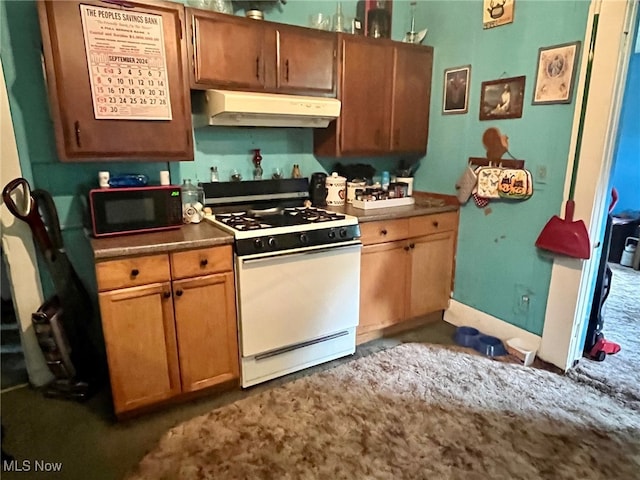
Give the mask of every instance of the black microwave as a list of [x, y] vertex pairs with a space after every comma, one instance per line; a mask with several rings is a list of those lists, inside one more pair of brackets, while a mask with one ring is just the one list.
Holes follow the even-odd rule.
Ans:
[[170, 186], [157, 186], [92, 189], [89, 193], [89, 202], [93, 235], [99, 237], [165, 230], [179, 228], [182, 224], [182, 208], [181, 187]]

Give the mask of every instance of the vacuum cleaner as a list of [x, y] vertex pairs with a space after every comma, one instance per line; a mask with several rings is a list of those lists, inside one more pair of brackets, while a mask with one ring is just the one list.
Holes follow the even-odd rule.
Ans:
[[32, 322], [38, 343], [43, 353], [48, 366], [55, 379], [43, 389], [46, 396], [77, 400], [84, 400], [93, 393], [102, 376], [98, 353], [89, 328], [93, 314], [91, 298], [66, 255], [55, 205], [50, 194], [43, 190], [31, 190], [27, 181], [23, 178], [17, 178], [8, 183], [4, 188], [2, 194], [4, 202], [12, 214], [29, 225], [36, 245], [42, 254], [52, 280], [56, 293], [43, 304], [32, 316]]

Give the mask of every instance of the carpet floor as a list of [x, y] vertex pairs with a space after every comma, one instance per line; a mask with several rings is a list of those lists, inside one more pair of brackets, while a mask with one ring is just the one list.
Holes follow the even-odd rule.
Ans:
[[457, 479], [463, 480], [509, 479], [634, 479], [640, 471], [640, 414], [616, 397], [611, 397], [594, 388], [553, 372], [494, 361], [456, 349], [407, 343], [259, 393], [180, 424], [165, 434], [156, 448], [146, 455], [128, 480], [157, 479]]
[[621, 351], [614, 355], [607, 356], [603, 363], [583, 358], [576, 368], [569, 371], [568, 375], [576, 380], [587, 384], [610, 396], [614, 396], [640, 412], [640, 271], [616, 264], [610, 263], [613, 272], [610, 294], [603, 305], [602, 316], [604, 320], [603, 331], [605, 338], [621, 345]]

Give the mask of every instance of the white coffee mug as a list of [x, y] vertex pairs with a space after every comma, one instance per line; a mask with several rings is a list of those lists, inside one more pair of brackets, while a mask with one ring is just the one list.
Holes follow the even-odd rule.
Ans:
[[344, 206], [346, 194], [346, 178], [338, 175], [335, 171], [332, 175], [327, 177], [325, 183], [327, 190], [327, 195], [326, 202], [328, 206]]

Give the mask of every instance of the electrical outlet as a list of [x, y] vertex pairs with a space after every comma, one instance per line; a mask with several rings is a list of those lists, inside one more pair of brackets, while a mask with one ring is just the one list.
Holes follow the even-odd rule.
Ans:
[[548, 175], [547, 166], [545, 165], [540, 165], [536, 167], [534, 182], [541, 184], [546, 184], [547, 182], [547, 173]]

